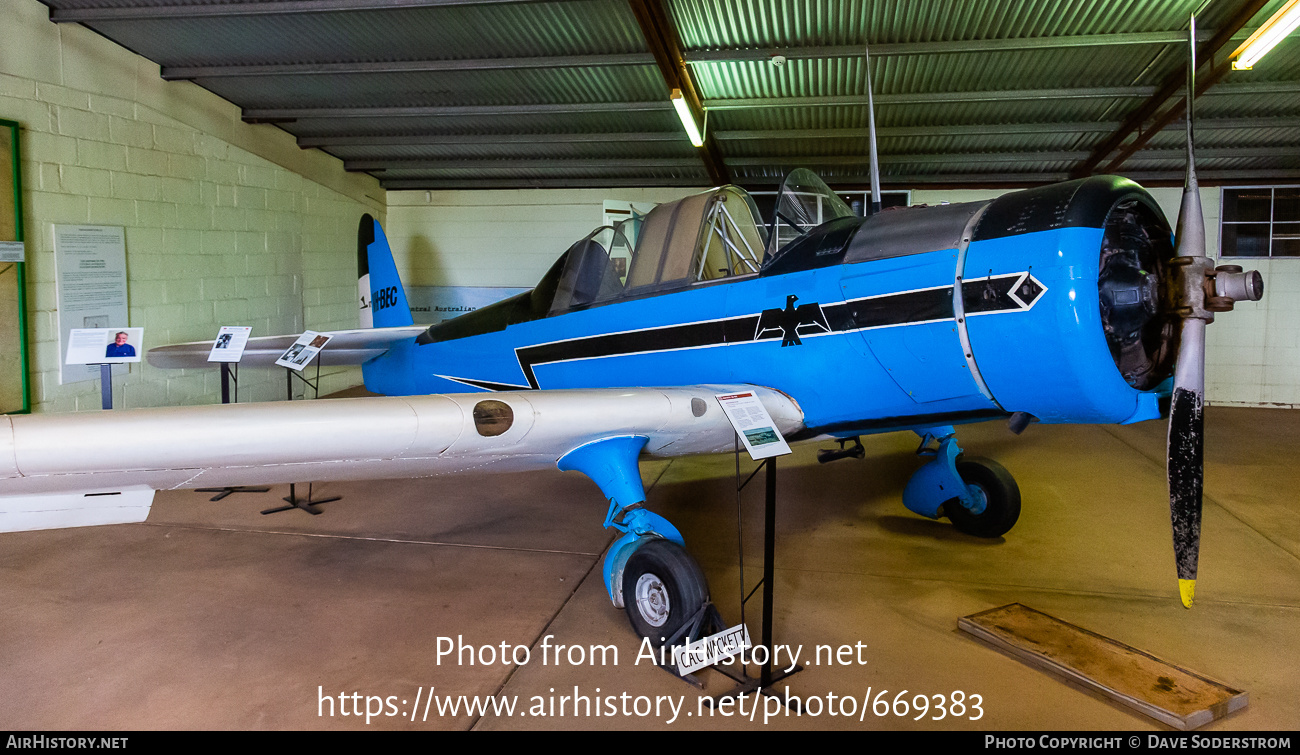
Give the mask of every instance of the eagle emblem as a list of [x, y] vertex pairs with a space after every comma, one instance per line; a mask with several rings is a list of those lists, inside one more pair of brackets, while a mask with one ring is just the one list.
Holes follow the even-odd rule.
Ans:
[[796, 295], [788, 295], [784, 309], [768, 309], [761, 312], [753, 340], [774, 337], [778, 331], [782, 338], [781, 347], [802, 345], [801, 336], [824, 332], [828, 333], [832, 330], [819, 304], [815, 302], [794, 307], [794, 303], [799, 299]]

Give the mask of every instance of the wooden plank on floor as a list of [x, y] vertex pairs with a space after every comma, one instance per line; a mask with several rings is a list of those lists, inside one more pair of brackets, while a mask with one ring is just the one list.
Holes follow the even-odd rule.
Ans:
[[961, 629], [1009, 653], [1031, 665], [1060, 675], [1180, 730], [1195, 729], [1247, 705], [1247, 693], [1189, 670], [1176, 666], [1145, 652], [1063, 621], [1018, 603], [1014, 603], [958, 619]]

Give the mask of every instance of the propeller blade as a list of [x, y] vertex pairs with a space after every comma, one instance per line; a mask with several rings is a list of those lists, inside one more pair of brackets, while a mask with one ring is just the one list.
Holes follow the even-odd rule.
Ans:
[[1183, 321], [1182, 334], [1170, 411], [1168, 434], [1168, 479], [1173, 537], [1180, 596], [1184, 606], [1190, 608], [1194, 599], [1197, 572], [1202, 510], [1204, 429], [1203, 424], [1203, 376], [1205, 320], [1188, 318]]
[[1206, 257], [1205, 228], [1194, 161], [1193, 104], [1195, 89], [1195, 20], [1193, 16], [1189, 34], [1191, 53], [1188, 68], [1187, 103], [1187, 163], [1185, 185], [1176, 229], [1175, 256], [1187, 264], [1181, 265], [1184, 283], [1183, 290], [1192, 305], [1183, 319], [1170, 412], [1167, 445], [1167, 469], [1172, 527], [1180, 596], [1184, 606], [1190, 608], [1194, 598], [1198, 559], [1202, 512], [1204, 428], [1203, 422], [1205, 328], [1211, 316], [1204, 308], [1204, 272], [1211, 263]]

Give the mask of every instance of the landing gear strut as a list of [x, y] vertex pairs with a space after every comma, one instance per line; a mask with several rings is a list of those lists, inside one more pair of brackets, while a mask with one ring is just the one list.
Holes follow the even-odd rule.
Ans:
[[[992, 460], [972, 457], [966, 458], [957, 444], [953, 428], [945, 426], [916, 431], [923, 437], [917, 454], [934, 458], [915, 473], [906, 486], [903, 496], [905, 506], [910, 510], [933, 519], [946, 516], [960, 532], [978, 537], [995, 538], [1007, 533], [1018, 520], [1021, 504], [1019, 489], [1014, 479], [1003, 466]], [[931, 441], [937, 442], [937, 447], [930, 447]]]
[[603, 571], [607, 592], [614, 606], [624, 608], [635, 631], [658, 648], [674, 637], [688, 622], [697, 617], [708, 602], [709, 593], [706, 580], [699, 566], [685, 549], [683, 537], [669, 521], [643, 508], [645, 497], [637, 466], [637, 458], [646, 441], [645, 436], [621, 436], [594, 441], [572, 450], [557, 462], [558, 469], [581, 471], [599, 485], [610, 504], [604, 525], [623, 534], [607, 551]]

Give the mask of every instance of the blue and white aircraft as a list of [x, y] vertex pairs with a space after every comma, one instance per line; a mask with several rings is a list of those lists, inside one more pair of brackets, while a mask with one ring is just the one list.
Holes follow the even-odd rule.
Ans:
[[[1202, 328], [1215, 311], [1263, 294], [1260, 276], [1176, 251], [1169, 226], [1151, 195], [1128, 179], [1103, 176], [1011, 193], [990, 201], [897, 209], [858, 218], [816, 175], [801, 169], [787, 177], [767, 223], [746, 191], [727, 185], [661, 205], [633, 223], [599, 229], [573, 245], [530, 292], [428, 328], [414, 324], [388, 243], [378, 221], [361, 218], [358, 247], [362, 329], [334, 333], [322, 359], [362, 364], [366, 387], [389, 398], [133, 410], [58, 416], [7, 417], [13, 442], [0, 451], [0, 526], [17, 529], [142, 520], [157, 489], [449, 474], [468, 470], [578, 469], [598, 484], [609, 504], [605, 525], [621, 532], [603, 568], [609, 595], [643, 637], [672, 637], [701, 609], [709, 594], [703, 577], [672, 524], [645, 509], [637, 459], [732, 450], [734, 432], [714, 398], [717, 394], [753, 391], [787, 440], [854, 439], [864, 434], [909, 430], [921, 436], [932, 458], [913, 475], [902, 495], [907, 508], [981, 538], [1002, 536], [1020, 515], [1020, 491], [1009, 473], [995, 461], [963, 457], [954, 426], [1005, 417], [1017, 431], [1029, 423], [1129, 423], [1160, 418], [1176, 364], [1198, 373], [1177, 383], [1191, 398], [1183, 411], [1174, 396], [1170, 474], [1181, 594], [1190, 606], [1199, 538]], [[154, 348], [148, 360], [161, 367], [202, 367], [211, 343]], [[294, 336], [251, 339], [242, 363], [270, 366]]]

